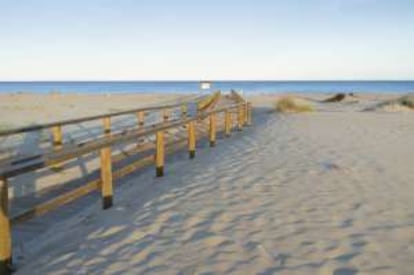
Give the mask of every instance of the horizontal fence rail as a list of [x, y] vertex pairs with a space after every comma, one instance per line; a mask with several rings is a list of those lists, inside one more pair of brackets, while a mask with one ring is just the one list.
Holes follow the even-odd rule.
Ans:
[[[173, 109], [181, 112], [181, 118], [189, 115], [189, 106], [194, 105], [196, 113], [200, 113], [215, 105], [221, 93], [218, 91], [211, 95], [206, 95], [197, 97], [191, 100], [188, 100], [173, 104], [153, 106], [118, 112], [80, 118], [72, 119], [37, 125], [2, 131], [0, 131], [0, 138], [19, 134], [35, 132], [46, 129], [51, 129], [51, 145], [55, 151], [59, 151], [65, 144], [64, 132], [63, 126], [74, 125], [85, 122], [102, 120], [104, 130], [103, 134], [108, 135], [112, 132], [111, 121], [113, 117], [135, 114], [137, 121], [137, 127], [141, 128], [145, 126], [145, 116], [158, 113], [162, 115], [162, 122], [168, 122]], [[0, 167], [7, 165], [11, 159], [12, 165], [20, 163], [29, 162], [37, 159], [41, 157], [44, 153], [38, 153], [36, 154], [20, 154], [17, 156], [0, 160]], [[59, 171], [62, 167], [58, 164], [51, 167], [54, 171]], [[82, 146], [87, 142], [83, 141], [74, 146]], [[91, 138], [96, 138], [96, 136]]]
[[[54, 149], [31, 158], [21, 159], [11, 159], [0, 167], [0, 275], [9, 274], [12, 268], [12, 252], [11, 225], [23, 222], [31, 218], [45, 214], [63, 205], [73, 201], [94, 191], [100, 190], [102, 201], [102, 209], [109, 209], [113, 204], [113, 187], [114, 181], [148, 165], [155, 164], [155, 176], [160, 177], [164, 176], [165, 156], [186, 146], [190, 160], [195, 157], [198, 134], [204, 134], [212, 148], [216, 145], [218, 116], [222, 118], [225, 137], [229, 137], [234, 124], [240, 131], [244, 125], [251, 124], [251, 105], [244, 100], [241, 96], [234, 92], [228, 97], [230, 102], [222, 106], [218, 104], [222, 97], [220, 91], [202, 98], [197, 104], [197, 113], [191, 117], [186, 116], [173, 120], [167, 120], [154, 125], [145, 126], [144, 118], [141, 112], [153, 110], [160, 110], [164, 112], [166, 108], [180, 107], [182, 112], [186, 113], [187, 109], [182, 107], [184, 103], [151, 107], [91, 117], [46, 124], [32, 128], [28, 127], [10, 131], [8, 135], [52, 127], [56, 133], [54, 133]], [[26, 210], [22, 211], [10, 218], [9, 210], [8, 180], [19, 175], [32, 172], [46, 168], [56, 168], [63, 169], [63, 163], [96, 152], [100, 161], [99, 176], [98, 178], [62, 194], [53, 197]], [[95, 119], [103, 119], [103, 136], [82, 144], [63, 144], [61, 129], [62, 125], [72, 124]], [[137, 112], [137, 121], [143, 127], [126, 130], [120, 133], [111, 133], [111, 122], [108, 116], [115, 116]], [[142, 138], [155, 136], [155, 144], [145, 144], [141, 147], [133, 149], [130, 153], [112, 154], [112, 148], [117, 145], [135, 142]], [[129, 163], [118, 169], [113, 169], [113, 164], [128, 157], [150, 149], [156, 151]], [[184, 129], [184, 135], [170, 141], [166, 139], [168, 133], [173, 130], [179, 130]], [[203, 128], [206, 121], [208, 130]], [[168, 117], [168, 113], [163, 113], [164, 117]]]
[[206, 100], [211, 101], [211, 96], [210, 95], [204, 96], [193, 100], [185, 101], [178, 103], [162, 105], [153, 106], [122, 111], [103, 114], [92, 116], [77, 118], [42, 124], [0, 131], [0, 137], [8, 136], [12, 135], [19, 134], [46, 129], [52, 128], [56, 126], [63, 126], [96, 120], [104, 119], [105, 118], [110, 117], [110, 118], [119, 116], [132, 114], [137, 113], [141, 113], [140, 116], [146, 112], [160, 110], [176, 108], [180, 107], [184, 109], [182, 105], [189, 106], [187, 105], [193, 103], [198, 106], [200, 101]]

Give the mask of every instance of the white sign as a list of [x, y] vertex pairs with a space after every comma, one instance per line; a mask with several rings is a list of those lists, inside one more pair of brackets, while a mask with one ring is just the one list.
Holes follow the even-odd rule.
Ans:
[[207, 90], [211, 88], [211, 82], [201, 82], [200, 84], [200, 88], [203, 90]]

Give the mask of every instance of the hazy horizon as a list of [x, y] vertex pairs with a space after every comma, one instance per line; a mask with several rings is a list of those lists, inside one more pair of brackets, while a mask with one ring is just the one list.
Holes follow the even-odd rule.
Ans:
[[4, 83], [9, 82], [53, 82], [117, 82], [214, 82], [278, 82], [414, 82], [414, 79], [354, 79], [290, 79], [292, 80], [286, 79], [241, 79], [237, 80], [233, 79], [156, 79], [152, 80], [142, 79], [102, 79], [104, 80], [96, 79], [58, 79], [54, 80], [42, 79], [37, 79], [35, 80], [0, 80], [0, 82]]
[[102, 0], [60, 2], [49, 0], [23, 0], [19, 1], [0, 1], [0, 24], [7, 27], [0, 28], [0, 37], [4, 40], [0, 44], [0, 81], [197, 81], [202, 80], [237, 81], [411, 81], [414, 77], [414, 2], [407, 0], [313, 0], [271, 1], [224, 0], [197, 1], [181, 0], [172, 1], [162, 0], [142, 1], [122, 0], [118, 1]]

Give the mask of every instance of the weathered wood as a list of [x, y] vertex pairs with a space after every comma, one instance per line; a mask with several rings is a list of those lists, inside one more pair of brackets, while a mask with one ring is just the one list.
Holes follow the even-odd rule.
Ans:
[[232, 125], [231, 118], [231, 114], [229, 110], [226, 110], [225, 113], [225, 135], [226, 137], [230, 137], [231, 133], [231, 123]]
[[59, 207], [71, 202], [92, 192], [97, 190], [101, 183], [100, 179], [98, 180], [94, 180], [83, 185], [70, 191], [66, 192], [51, 199], [45, 202], [41, 203], [30, 209], [21, 212], [12, 217], [11, 221], [13, 225], [21, 223], [30, 219], [36, 217], [43, 215]]
[[238, 130], [241, 131], [242, 131], [243, 126], [244, 122], [243, 113], [243, 105], [240, 105], [238, 108]]
[[214, 147], [216, 143], [216, 115], [217, 114], [214, 113], [210, 114], [209, 135], [209, 137], [210, 147]]
[[111, 154], [111, 150], [110, 146], [105, 148], [101, 149], [100, 153], [101, 163], [101, 192], [103, 201], [102, 206], [103, 204], [103, 209], [107, 209], [111, 207], [113, 204], [113, 188], [112, 167]]
[[162, 177], [164, 174], [164, 132], [162, 131], [158, 131], [156, 134], [156, 154], [155, 158], [156, 168], [156, 176], [158, 177]]
[[[38, 205], [33, 209], [28, 210], [23, 213], [19, 214], [12, 219], [13, 224], [22, 222], [31, 218], [37, 216], [47, 213], [60, 206], [70, 202], [91, 192], [97, 189], [101, 184], [101, 180], [95, 180], [84, 185], [76, 189], [61, 195], [53, 199]], [[151, 155], [132, 163], [113, 172], [113, 179], [119, 178], [134, 172], [138, 169], [153, 162], [155, 155]], [[187, 144], [187, 138], [173, 141], [165, 146], [167, 152], [172, 152], [178, 150], [178, 148]], [[119, 161], [130, 155], [131, 154], [140, 152], [142, 150], [138, 150], [126, 155], [122, 153], [118, 155], [119, 160], [115, 157], [112, 159]], [[151, 149], [151, 144], [148, 144], [148, 146], [145, 146], [141, 149]], [[195, 125], [195, 119], [189, 122], [194, 122]], [[200, 133], [202, 133], [201, 129], [198, 129]]]
[[[63, 145], [63, 140], [62, 127], [59, 125], [57, 125], [52, 128], [52, 133], [53, 147], [54, 151], [58, 151], [62, 149]], [[64, 166], [60, 163], [58, 163], [52, 166], [52, 170], [56, 171], [60, 171], [63, 167]]]
[[251, 125], [252, 123], [252, 108], [251, 103], [247, 103], [247, 111], [248, 109], [247, 118], [247, 125]]
[[137, 112], [137, 118], [139, 127], [140, 127], [144, 126], [145, 122], [145, 112], [143, 111], [139, 111], [141, 112]]
[[[61, 206], [71, 202], [92, 192], [97, 190], [102, 184], [101, 179], [96, 179], [81, 186], [75, 189], [60, 195], [52, 199], [42, 203], [38, 205], [33, 208], [18, 214], [11, 219], [12, 224], [18, 224], [28, 220], [35, 217], [43, 215]], [[137, 171], [137, 170], [153, 163], [155, 155], [151, 154], [151, 155], [144, 157], [125, 166], [113, 172], [113, 180], [118, 179]], [[168, 153], [173, 152], [178, 150], [186, 144], [186, 139], [182, 139], [170, 144], [166, 145], [167, 151]]]
[[111, 132], [111, 119], [108, 115], [108, 117], [104, 117], [103, 119], [103, 123], [104, 133], [106, 136], [110, 136]]
[[195, 125], [194, 121], [190, 121], [188, 125], [188, 144], [189, 158], [192, 159], [195, 157], [196, 141], [196, 136]]
[[242, 123], [246, 126], [248, 123], [248, 105], [247, 100], [243, 105], [243, 115], [244, 123]]
[[8, 213], [8, 205], [9, 201], [8, 198], [8, 183], [6, 178], [0, 178], [0, 275], [10, 274], [11, 270], [12, 256], [11, 235], [11, 231], [9, 218]]
[[[161, 110], [167, 108], [175, 108], [180, 106], [184, 103], [181, 103], [162, 105], [135, 109], [109, 113], [94, 116], [84, 117], [74, 119], [64, 120], [44, 124], [18, 128], [8, 130], [0, 131], [0, 137], [5, 136], [19, 134], [34, 131], [38, 131], [44, 129], [48, 129], [57, 126], [63, 126], [67, 125], [80, 123], [89, 121], [101, 119], [108, 116], [113, 117], [132, 114], [142, 111], [146, 112], [150, 111], [154, 111]], [[189, 103], [193, 103], [197, 104], [197, 103], [202, 101], [211, 95], [207, 95], [191, 100], [185, 102]]]
[[170, 114], [169, 110], [167, 109], [165, 109], [162, 111], [163, 119], [164, 122], [168, 122]]
[[[184, 123], [189, 123], [193, 121], [194, 125], [197, 120], [209, 117], [211, 122], [211, 115], [215, 115], [217, 113], [232, 110], [239, 107], [241, 105], [231, 105], [204, 113], [202, 116], [183, 120], [180, 123], [176, 122], [169, 123], [158, 127], [154, 127], [149, 130], [144, 128], [139, 131], [133, 131], [103, 138], [102, 141], [94, 142], [91, 144], [86, 144], [80, 147], [76, 147], [74, 148], [80, 152], [71, 152], [81, 155], [99, 150], [100, 149], [108, 147], [114, 144], [119, 144], [133, 139], [133, 137], [142, 136], [147, 136], [151, 134], [185, 125]], [[47, 202], [39, 207], [36, 207], [37, 210], [30, 212], [33, 215], [38, 215], [42, 213], [42, 211], [47, 212], [52, 206], [55, 208], [63, 203], [66, 203], [87, 193], [91, 190], [96, 190], [97, 186], [104, 186], [98, 183], [102, 180], [97, 180], [73, 191], [74, 192], [69, 195], [64, 194], [59, 197]], [[119, 170], [113, 173], [113, 178], [130, 173], [136, 170], [141, 160], [138, 161], [138, 165], [135, 163]], [[33, 170], [51, 165], [53, 164], [55, 152], [50, 157], [46, 157], [43, 162], [30, 166]], [[68, 160], [62, 157], [62, 155], [69, 158], [74, 158], [64, 154], [67, 152], [59, 152], [57, 160], [58, 161]], [[157, 156], [150, 156], [143, 159], [148, 163], [154, 159], [157, 159]], [[176, 150], [176, 146], [172, 145], [172, 149]], [[13, 222], [20, 220], [13, 218]], [[73, 150], [73, 148], [68, 150], [68, 153]], [[163, 151], [167, 150], [168, 143], [166, 147]], [[21, 216], [22, 217], [27, 217], [31, 215]], [[111, 158], [109, 152], [109, 159]], [[164, 155], [163, 157], [163, 163], [164, 161]]]
[[198, 102], [197, 107], [197, 113], [200, 112], [202, 112], [214, 106], [218, 101], [220, 99], [221, 93], [222, 92], [218, 91], [213, 94], [206, 97]]
[[187, 117], [188, 109], [187, 105], [186, 104], [182, 104], [184, 105], [181, 105], [181, 114], [183, 118], [186, 118]]
[[144, 132], [142, 129], [136, 130], [137, 129], [117, 134], [113, 134], [109, 137], [99, 138], [90, 142], [85, 143], [81, 146], [77, 145], [67, 145], [62, 150], [44, 153], [41, 157], [32, 162], [18, 164], [14, 165], [11, 161], [9, 166], [3, 166], [0, 170], [0, 176], [11, 177], [46, 167], [78, 157], [86, 154], [91, 153], [106, 147], [131, 141], [143, 137], [149, 136], [155, 134], [156, 132], [181, 127], [191, 121], [198, 121], [209, 116], [210, 114], [223, 112], [227, 109], [233, 109], [237, 108], [241, 105], [239, 104], [232, 105], [219, 108], [206, 112], [195, 117], [173, 121], [163, 124], [149, 127]]

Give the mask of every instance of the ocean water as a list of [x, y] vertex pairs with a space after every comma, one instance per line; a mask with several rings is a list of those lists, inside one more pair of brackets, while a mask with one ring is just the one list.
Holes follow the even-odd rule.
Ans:
[[[407, 93], [414, 92], [414, 81], [220, 81], [214, 82], [213, 80], [211, 90], [219, 90], [226, 91], [233, 89], [249, 94], [293, 93], [334, 93], [343, 92], [366, 93]], [[166, 93], [200, 93], [200, 82], [196, 81], [73, 81], [45, 82], [0, 82], [0, 93], [15, 93], [20, 92], [43, 93], [59, 92], [62, 93]]]

